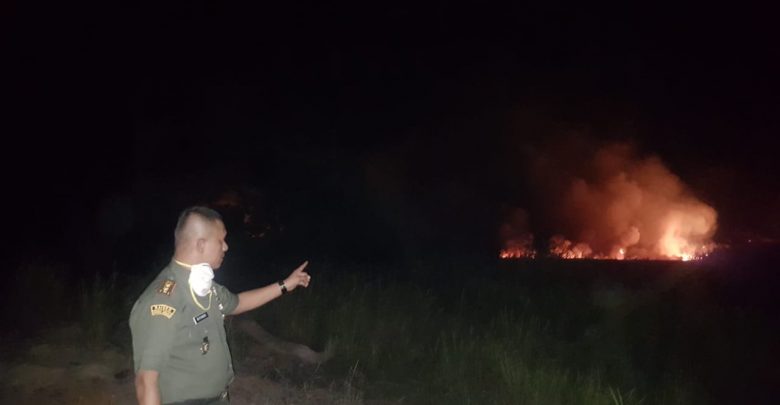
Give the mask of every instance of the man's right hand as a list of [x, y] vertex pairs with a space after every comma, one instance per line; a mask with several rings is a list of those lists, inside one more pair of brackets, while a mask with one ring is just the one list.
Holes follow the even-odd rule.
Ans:
[[158, 383], [159, 376], [159, 372], [154, 370], [141, 370], [136, 374], [135, 383], [136, 393], [139, 405], [160, 405], [161, 401]]

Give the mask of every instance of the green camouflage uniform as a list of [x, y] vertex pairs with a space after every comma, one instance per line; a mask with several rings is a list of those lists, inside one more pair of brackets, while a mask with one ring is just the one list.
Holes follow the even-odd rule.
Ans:
[[[195, 399], [216, 398], [225, 392], [234, 375], [223, 321], [224, 315], [232, 313], [238, 305], [238, 297], [222, 286], [214, 283], [211, 292], [211, 304], [209, 308], [209, 297], [200, 297], [192, 293], [188, 283], [189, 269], [172, 261], [145, 290], [135, 303], [130, 316], [130, 325], [133, 343], [133, 355], [135, 371], [144, 370], [155, 370], [159, 372], [159, 386], [162, 402], [171, 403]], [[198, 300], [204, 311], [194, 300]]]

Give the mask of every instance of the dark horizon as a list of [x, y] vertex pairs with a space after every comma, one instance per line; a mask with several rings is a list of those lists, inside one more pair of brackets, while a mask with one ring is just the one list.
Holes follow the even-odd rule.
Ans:
[[153, 9], [59, 5], [43, 11], [16, 4], [6, 38], [12, 65], [8, 136], [10, 159], [6, 160], [13, 226], [21, 233], [14, 246], [18, 256], [117, 242], [128, 235], [152, 234], [150, 241], [165, 241], [176, 212], [194, 203], [213, 203], [231, 189], [258, 199], [258, 213], [270, 227], [285, 227], [291, 244], [345, 258], [369, 259], [442, 250], [485, 254], [498, 248], [497, 229], [513, 207], [533, 205], [536, 190], [527, 177], [526, 159], [540, 150], [573, 139], [595, 147], [614, 142], [632, 142], [641, 156], [656, 155], [702, 200], [719, 211], [718, 240], [734, 243], [754, 238], [780, 239], [780, 184], [777, 175], [778, 60], [769, 10], [701, 8], [648, 9], [644, 6], [616, 5], [593, 8], [559, 5], [483, 9], [439, 4], [435, 6], [367, 5], [258, 6], [248, 11], [233, 5], [158, 5]]

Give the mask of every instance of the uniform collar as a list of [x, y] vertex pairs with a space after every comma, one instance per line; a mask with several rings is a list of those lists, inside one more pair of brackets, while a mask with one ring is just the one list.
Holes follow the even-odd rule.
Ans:
[[190, 270], [186, 267], [176, 263], [175, 259], [171, 259], [171, 261], [168, 267], [177, 279], [182, 280], [188, 280]]

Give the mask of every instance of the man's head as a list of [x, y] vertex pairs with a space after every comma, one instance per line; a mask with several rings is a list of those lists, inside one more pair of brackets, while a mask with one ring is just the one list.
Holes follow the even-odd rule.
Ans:
[[224, 255], [228, 248], [225, 238], [227, 233], [220, 214], [212, 209], [200, 206], [196, 206], [185, 209], [180, 215], [174, 232], [175, 240], [175, 256], [179, 259], [191, 264], [208, 263], [214, 270], [221, 266]]

